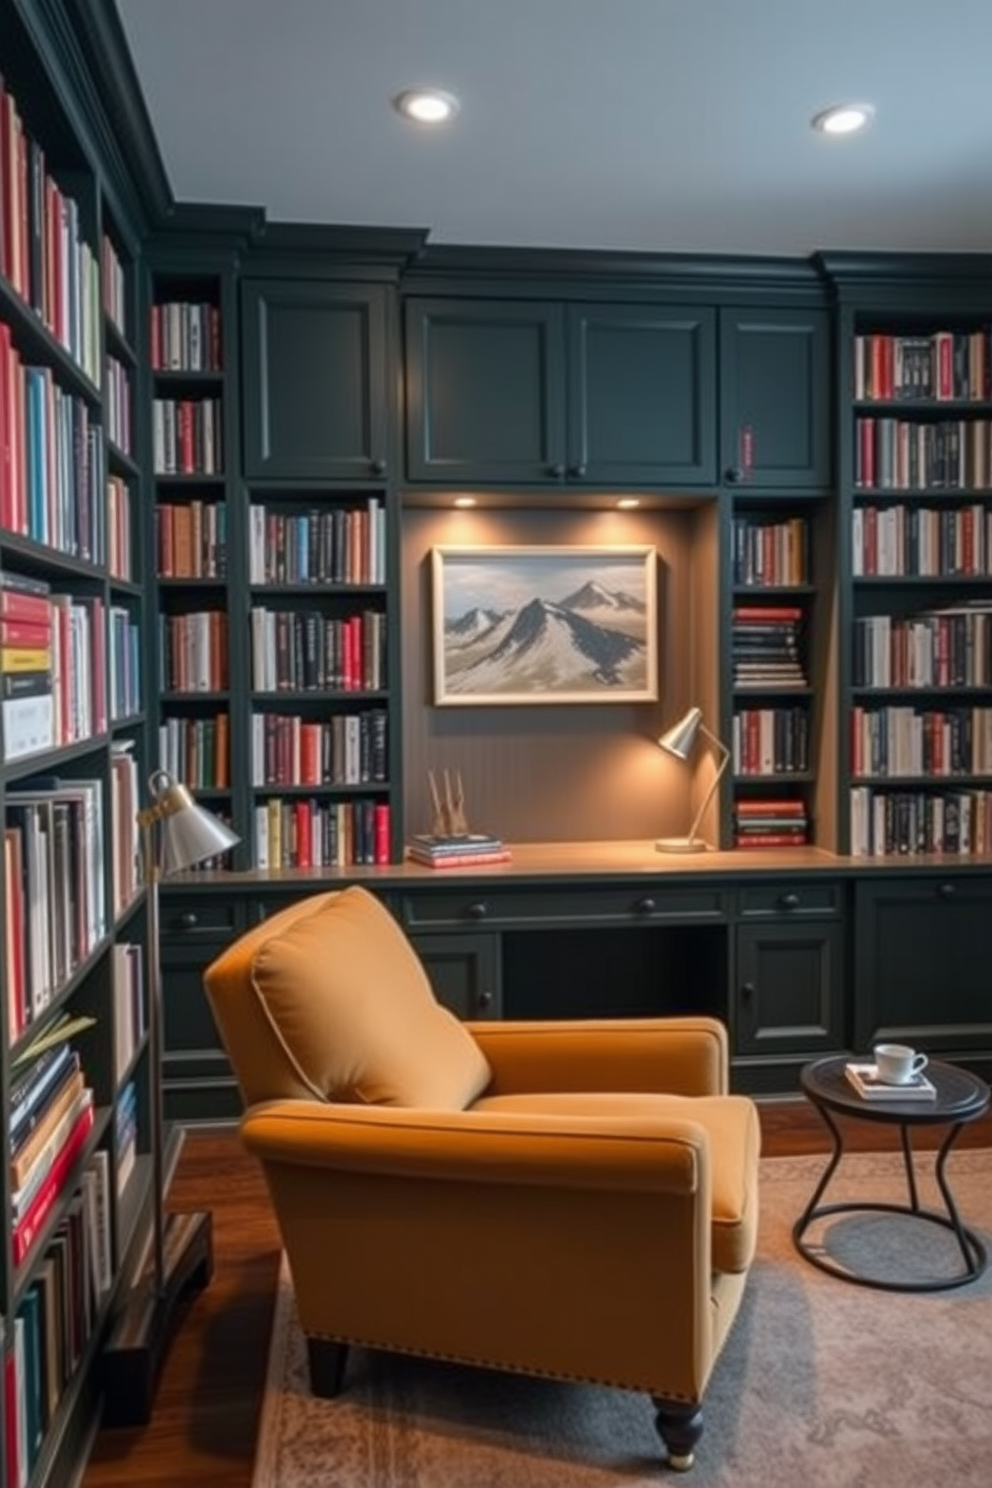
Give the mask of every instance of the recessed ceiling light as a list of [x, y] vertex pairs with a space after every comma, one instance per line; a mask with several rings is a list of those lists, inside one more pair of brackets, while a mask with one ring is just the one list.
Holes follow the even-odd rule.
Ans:
[[459, 496], [454, 499], [454, 506], [458, 508], [471, 508], [477, 506], [476, 498], [472, 496]]
[[418, 123], [436, 124], [448, 121], [458, 112], [460, 106], [459, 101], [454, 95], [446, 91], [434, 88], [409, 89], [401, 93], [393, 100], [395, 108], [404, 116]]
[[870, 103], [847, 103], [830, 107], [817, 113], [811, 121], [812, 127], [819, 132], [830, 135], [844, 135], [858, 132], [867, 127], [874, 117], [875, 109]]

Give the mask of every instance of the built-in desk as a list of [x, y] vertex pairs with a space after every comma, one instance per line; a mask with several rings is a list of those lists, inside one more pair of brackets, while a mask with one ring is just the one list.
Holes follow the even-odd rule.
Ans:
[[509, 863], [439, 871], [409, 862], [391, 867], [189, 874], [163, 885], [163, 957], [166, 973], [166, 1103], [171, 1118], [225, 1118], [238, 1112], [237, 1096], [202, 990], [202, 970], [234, 936], [303, 895], [359, 881], [381, 896], [418, 949], [441, 1001], [466, 1018], [633, 1017], [696, 1011], [717, 1014], [729, 1024], [735, 1088], [758, 1094], [795, 1093], [801, 1068], [812, 1056], [868, 1047], [877, 1037], [898, 1037], [981, 1070], [992, 1066], [992, 1034], [985, 974], [992, 927], [992, 860], [849, 859], [811, 848], [676, 855], [658, 854], [651, 842], [518, 844]]

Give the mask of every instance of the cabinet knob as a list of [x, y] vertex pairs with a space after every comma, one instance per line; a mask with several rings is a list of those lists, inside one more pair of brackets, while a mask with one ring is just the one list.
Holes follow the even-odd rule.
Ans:
[[755, 991], [755, 984], [749, 980], [741, 984], [741, 996], [744, 1001], [750, 1000]]
[[383, 459], [376, 459], [372, 461], [372, 470], [374, 475], [379, 476], [385, 475], [387, 468], [387, 462]]
[[562, 479], [565, 473], [565, 468], [563, 464], [559, 463], [554, 463], [549, 468], [549, 474], [556, 479]]
[[487, 917], [488, 911], [488, 905], [482, 901], [478, 901], [469, 904], [466, 910], [467, 916], [475, 920], [481, 920]]
[[586, 465], [581, 463], [570, 466], [569, 473], [573, 478], [583, 478], [586, 473]]
[[780, 903], [782, 908], [786, 910], [792, 910], [798, 908], [800, 904], [800, 900], [799, 895], [794, 892], [788, 892], [780, 895]]
[[956, 885], [952, 882], [944, 882], [939, 885], [938, 890], [939, 896], [944, 899], [949, 899], [954, 897], [957, 891]]
[[636, 902], [634, 908], [637, 913], [646, 915], [654, 912], [656, 908], [656, 900], [652, 897], [644, 897]]
[[482, 990], [478, 993], [477, 1000], [477, 1007], [482, 1010], [490, 1008], [493, 1002], [493, 993], [488, 990]]
[[738, 467], [728, 467], [724, 473], [725, 481], [730, 484], [739, 484], [743, 479], [743, 471]]
[[193, 911], [186, 911], [180, 915], [180, 927], [187, 930], [195, 929], [199, 922], [198, 914]]

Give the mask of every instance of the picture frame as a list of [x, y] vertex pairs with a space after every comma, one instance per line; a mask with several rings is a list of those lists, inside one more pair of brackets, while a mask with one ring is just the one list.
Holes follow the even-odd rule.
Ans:
[[432, 611], [434, 703], [439, 706], [632, 703], [658, 701], [657, 551], [652, 545], [550, 546], [439, 546], [432, 549]]

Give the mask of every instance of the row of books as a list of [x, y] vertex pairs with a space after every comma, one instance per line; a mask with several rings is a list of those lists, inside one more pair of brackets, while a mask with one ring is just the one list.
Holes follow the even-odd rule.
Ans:
[[[11, 761], [45, 749], [90, 739], [106, 731], [108, 719], [107, 617], [102, 597], [53, 594], [47, 581], [4, 570], [0, 575], [0, 688], [3, 700], [3, 757]], [[136, 665], [129, 619], [124, 621], [127, 643], [123, 656], [118, 643], [113, 650], [115, 700], [121, 702], [130, 695], [127, 679]], [[120, 623], [115, 621], [115, 641], [120, 641]]]
[[185, 693], [226, 691], [228, 687], [229, 625], [226, 611], [217, 609], [176, 615], [162, 614], [158, 618], [159, 676], [164, 691]]
[[388, 803], [367, 799], [348, 801], [320, 801], [313, 799], [289, 799], [276, 797], [258, 805], [254, 813], [256, 866], [265, 869], [387, 865], [390, 860], [390, 809]]
[[992, 853], [992, 790], [952, 790], [938, 791], [894, 789], [883, 790], [876, 787], [858, 786], [849, 791], [851, 856], [908, 856], [938, 854], [961, 857]]
[[121, 260], [110, 237], [104, 232], [100, 247], [100, 276], [104, 314], [124, 340], [128, 340], [127, 313], [127, 281]]
[[773, 848], [804, 845], [810, 840], [810, 821], [805, 803], [799, 798], [758, 798], [738, 799], [734, 804], [734, 846], [741, 849]]
[[127, 581], [132, 580], [134, 560], [131, 492], [127, 481], [121, 476], [108, 474], [106, 482], [106, 560], [108, 572], [114, 577]]
[[157, 574], [163, 578], [220, 578], [225, 576], [227, 563], [227, 509], [225, 503], [207, 501], [197, 498], [187, 502], [159, 503], [154, 510], [154, 534]]
[[132, 452], [133, 400], [130, 371], [115, 357], [108, 355], [105, 361], [104, 407], [104, 426], [108, 439], [123, 454], [130, 456]]
[[211, 303], [192, 301], [169, 301], [153, 304], [150, 316], [150, 357], [152, 369], [158, 371], [218, 372], [222, 369], [221, 319], [219, 307]]
[[947, 577], [992, 575], [992, 509], [980, 504], [938, 508], [899, 504], [883, 506], [857, 505], [852, 513], [852, 573], [854, 577], [897, 576]]
[[106, 557], [105, 502], [106, 462], [102, 427], [93, 421], [87, 401], [62, 388], [51, 368], [26, 365], [7, 322], [0, 320], [0, 527], [65, 553], [102, 565]]
[[147, 1008], [144, 986], [144, 947], [134, 942], [117, 942], [112, 949], [112, 985], [114, 1062], [115, 1076], [118, 1081], [124, 1078], [147, 1032]]
[[751, 687], [766, 690], [770, 687], [805, 687], [807, 682], [802, 652], [803, 611], [800, 606], [772, 605], [752, 606], [735, 606], [732, 615], [731, 651], [734, 686], [739, 689]]
[[806, 518], [797, 516], [775, 521], [744, 515], [734, 516], [732, 527], [732, 580], [735, 585], [759, 587], [801, 585], [809, 582], [809, 524]]
[[992, 419], [966, 419], [929, 422], [890, 418], [862, 417], [855, 420], [855, 484], [859, 489], [922, 490], [933, 488], [958, 491], [986, 490], [992, 485]]
[[45, 1435], [56, 1414], [65, 1391], [77, 1371], [98, 1320], [98, 1311], [112, 1283], [108, 1153], [102, 1147], [91, 1155], [61, 1219], [51, 1235], [33, 1277], [18, 1304], [12, 1323], [12, 1344], [4, 1359], [5, 1482], [12, 1488], [27, 1488], [42, 1448]]
[[11, 285], [96, 386], [99, 382], [102, 320], [99, 261], [82, 231], [80, 207], [73, 196], [65, 192], [48, 169], [44, 148], [26, 126], [18, 102], [0, 76], [0, 270]]
[[852, 771], [855, 775], [907, 777], [915, 776], [992, 775], [992, 707], [958, 707], [941, 710], [904, 705], [879, 708], [854, 707], [850, 713]]
[[377, 708], [354, 714], [338, 714], [326, 721], [311, 721], [295, 715], [257, 713], [252, 716], [251, 751], [251, 780], [254, 787], [283, 786], [354, 785], [385, 782], [388, 777], [388, 715], [386, 710]]
[[137, 814], [141, 801], [137, 763], [132, 752], [134, 741], [115, 739], [111, 747], [110, 770], [111, 822], [110, 856], [112, 913], [116, 919], [135, 898], [144, 880], [140, 833]]
[[499, 837], [486, 833], [467, 833], [448, 837], [440, 837], [429, 834], [416, 834], [407, 843], [407, 854], [410, 860], [440, 870], [483, 864], [492, 864], [511, 861], [512, 853]]
[[763, 776], [806, 772], [809, 768], [809, 715], [806, 707], [792, 707], [736, 709], [733, 716], [731, 731], [731, 752], [733, 773], [740, 776]]
[[122, 1196], [136, 1168], [138, 1123], [137, 1108], [137, 1088], [133, 1080], [125, 1084], [119, 1091], [114, 1107], [114, 1167], [118, 1200]]
[[854, 395], [857, 400], [950, 401], [984, 401], [992, 397], [992, 368], [990, 364], [992, 328], [986, 326], [971, 331], [941, 330], [919, 335], [903, 335], [879, 332], [855, 335], [853, 346], [853, 373]]
[[175, 779], [183, 781], [190, 789], [228, 789], [230, 785], [230, 741], [229, 714], [223, 712], [207, 718], [169, 717], [159, 726], [159, 767], [165, 770]]
[[208, 397], [178, 399], [157, 397], [153, 401], [153, 469], [157, 476], [201, 475], [208, 476], [223, 474], [223, 407], [220, 399]]
[[249, 510], [249, 581], [253, 584], [327, 584], [380, 585], [386, 583], [386, 516], [382, 498], [369, 497], [363, 505], [347, 508], [343, 506], [293, 513], [253, 503]]
[[985, 601], [907, 617], [884, 614], [856, 618], [853, 623], [852, 660], [853, 684], [858, 687], [910, 687], [943, 688], [992, 685], [992, 604]]
[[386, 614], [371, 609], [339, 619], [314, 610], [275, 611], [256, 605], [250, 612], [252, 652], [252, 688], [258, 692], [320, 692], [380, 690], [386, 684]]

